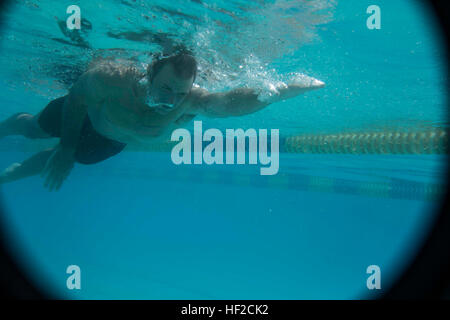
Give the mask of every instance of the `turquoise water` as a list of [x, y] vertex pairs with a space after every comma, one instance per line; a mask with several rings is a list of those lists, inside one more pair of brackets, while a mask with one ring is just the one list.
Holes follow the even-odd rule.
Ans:
[[[256, 165], [226, 166], [175, 166], [168, 152], [138, 152], [128, 151], [95, 165], [76, 165], [60, 191], [52, 193], [44, 189], [42, 178], [32, 177], [2, 186], [2, 198], [7, 212], [3, 218], [11, 248], [26, 271], [42, 288], [67, 298], [82, 299], [356, 299], [373, 296], [366, 286], [366, 267], [375, 264], [381, 267], [383, 293], [408, 263], [424, 240], [439, 206], [447, 157], [443, 155], [392, 155], [280, 154], [280, 169], [278, 175], [262, 177]], [[445, 55], [435, 23], [427, 8], [414, 1], [377, 1], [382, 17], [381, 30], [368, 30], [366, 25], [368, 1], [170, 1], [127, 1], [87, 2], [16, 1], [4, 15], [0, 59], [1, 103], [0, 120], [17, 111], [37, 113], [51, 100], [64, 94], [93, 57], [110, 55], [133, 59], [143, 68], [151, 59], [148, 52], [163, 51], [162, 43], [183, 43], [193, 51], [199, 62], [198, 84], [212, 91], [221, 91], [240, 86], [256, 87], [267, 93], [268, 84], [288, 80], [292, 73], [305, 74], [326, 82], [325, 88], [274, 104], [257, 113], [237, 118], [214, 119], [199, 117], [205, 128], [278, 128], [281, 136], [368, 130], [394, 130], [441, 127], [446, 125], [445, 94]], [[41, 148], [41, 142], [10, 135], [0, 142], [0, 168], [24, 159]], [[65, 20], [67, 5], [79, 4], [82, 16], [92, 24], [92, 29], [81, 32], [82, 41], [74, 40], [62, 33], [55, 19]], [[82, 290], [68, 290], [66, 268], [73, 264], [80, 266], [82, 274]], [[167, 40], [156, 45], [155, 34]]]

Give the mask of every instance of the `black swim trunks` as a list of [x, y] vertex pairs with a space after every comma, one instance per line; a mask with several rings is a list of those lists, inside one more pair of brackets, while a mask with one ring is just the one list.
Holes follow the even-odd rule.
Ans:
[[[125, 148], [126, 144], [105, 137], [100, 134], [94, 129], [88, 116], [86, 116], [81, 132], [79, 141], [77, 145], [76, 151], [74, 156], [76, 161], [83, 164], [91, 164], [100, 162], [121, 152]], [[45, 108], [40, 115], [38, 121], [39, 124], [42, 129], [53, 137], [61, 137], [61, 133], [62, 113], [64, 101], [66, 96], [51, 101]]]

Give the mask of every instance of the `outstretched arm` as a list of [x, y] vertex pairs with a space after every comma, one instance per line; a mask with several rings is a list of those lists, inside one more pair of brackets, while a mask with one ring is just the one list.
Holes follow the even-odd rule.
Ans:
[[92, 72], [85, 72], [78, 80], [70, 90], [64, 101], [62, 116], [61, 137], [59, 144], [54, 148], [45, 165], [40, 175], [45, 178], [45, 186], [52, 190], [58, 190], [73, 167], [75, 161], [74, 156], [84, 120], [87, 115], [87, 106], [97, 104], [103, 97], [106, 91], [103, 87], [104, 83], [98, 73]]
[[202, 89], [193, 89], [192, 111], [199, 114], [211, 117], [222, 117], [239, 116], [253, 113], [262, 109], [268, 105], [273, 103], [294, 97], [305, 92], [321, 88], [325, 86], [323, 82], [314, 79], [310, 84], [306, 84], [294, 83], [277, 88], [278, 93], [275, 94], [263, 101], [259, 100], [256, 90], [248, 88], [240, 88], [222, 93], [210, 93], [206, 90]]
[[62, 116], [61, 137], [59, 144], [48, 154], [46, 163], [41, 172], [41, 176], [45, 178], [44, 186], [50, 190], [58, 190], [67, 176], [68, 176], [75, 162], [74, 155], [84, 119], [87, 113], [86, 96], [87, 98], [86, 89], [87, 74], [83, 74], [80, 78], [74, 85], [64, 100]]

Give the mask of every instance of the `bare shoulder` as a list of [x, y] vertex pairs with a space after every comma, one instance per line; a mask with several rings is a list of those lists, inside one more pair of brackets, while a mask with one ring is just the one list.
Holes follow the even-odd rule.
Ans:
[[137, 82], [143, 77], [142, 73], [138, 71], [136, 67], [128, 65], [110, 61], [105, 61], [96, 64], [95, 66], [91, 68], [85, 73], [88, 81], [94, 82], [98, 82], [98, 85], [103, 85], [111, 87], [128, 87], [132, 84]]
[[119, 94], [135, 87], [138, 82], [143, 76], [136, 68], [107, 61], [99, 63], [89, 69], [80, 77], [71, 90], [76, 96], [83, 96], [92, 102], [98, 102], [109, 96]]

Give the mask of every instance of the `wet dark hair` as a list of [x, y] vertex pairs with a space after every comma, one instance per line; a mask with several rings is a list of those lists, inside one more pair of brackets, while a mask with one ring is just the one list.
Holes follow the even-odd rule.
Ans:
[[179, 54], [176, 54], [166, 57], [159, 58], [157, 55], [156, 59], [147, 67], [147, 74], [150, 83], [153, 79], [158, 73], [162, 68], [162, 67], [168, 63], [170, 63], [173, 67], [176, 75], [184, 79], [187, 79], [193, 77], [194, 82], [196, 77], [197, 71], [197, 64], [196, 59], [191, 55], [183, 53]]

